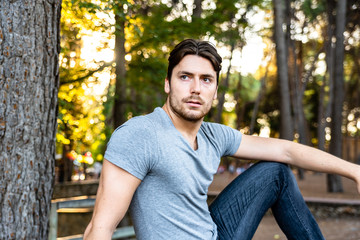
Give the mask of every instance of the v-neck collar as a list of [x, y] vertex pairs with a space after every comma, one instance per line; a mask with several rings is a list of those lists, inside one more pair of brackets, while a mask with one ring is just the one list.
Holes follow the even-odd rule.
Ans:
[[159, 110], [166, 120], [167, 123], [169, 127], [173, 129], [177, 135], [178, 134], [181, 138], [182, 140], [186, 142], [188, 146], [192, 151], [196, 153], [199, 151], [201, 143], [201, 136], [200, 132], [201, 128], [200, 126], [199, 130], [196, 135], [197, 147], [196, 151], [193, 147], [192, 147], [190, 143], [183, 135], [175, 126], [170, 117], [165, 111], [163, 108], [159, 107], [157, 107], [156, 110]]

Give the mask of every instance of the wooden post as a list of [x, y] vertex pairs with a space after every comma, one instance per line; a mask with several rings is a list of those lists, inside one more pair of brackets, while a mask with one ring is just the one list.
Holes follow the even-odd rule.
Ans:
[[51, 207], [49, 219], [49, 235], [48, 239], [51, 240], [56, 240], [57, 236], [58, 220], [58, 216], [57, 212], [58, 208], [58, 204], [59, 203], [55, 202], [51, 204]]

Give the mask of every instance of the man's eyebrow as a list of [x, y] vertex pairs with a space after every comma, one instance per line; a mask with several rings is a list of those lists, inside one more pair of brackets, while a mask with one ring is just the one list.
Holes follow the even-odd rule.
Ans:
[[204, 77], [209, 78], [215, 78], [215, 76], [211, 74], [203, 74], [200, 76]]
[[193, 73], [185, 71], [180, 71], [179, 70], [178, 75], [184, 75], [182, 74], [187, 75], [192, 75], [190, 76], [195, 75]]
[[[178, 75], [183, 75], [181, 74], [193, 76], [194, 74], [190, 72], [186, 71], [180, 71], [179, 70]], [[201, 74], [201, 77], [211, 78], [215, 78], [216, 77], [212, 74]]]

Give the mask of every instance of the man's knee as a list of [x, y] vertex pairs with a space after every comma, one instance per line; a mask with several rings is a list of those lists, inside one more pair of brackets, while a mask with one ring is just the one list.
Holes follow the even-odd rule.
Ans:
[[293, 177], [291, 170], [287, 164], [276, 162], [266, 161], [262, 161], [256, 164], [260, 171], [262, 171], [266, 172], [266, 175], [270, 176], [268, 175], [274, 176], [274, 177], [284, 181], [289, 180], [289, 179], [294, 180]]
[[259, 165], [260, 168], [264, 168], [269, 171], [277, 172], [288, 171], [289, 169], [288, 165], [283, 163], [276, 162], [270, 161], [261, 161], [257, 163], [254, 165]]

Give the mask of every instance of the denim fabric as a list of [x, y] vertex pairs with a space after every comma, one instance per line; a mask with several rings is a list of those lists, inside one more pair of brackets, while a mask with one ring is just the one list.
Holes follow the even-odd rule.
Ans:
[[240, 175], [231, 183], [230, 183], [210, 206], [211, 215], [218, 228], [218, 239], [238, 239], [244, 239], [248, 240], [252, 238], [261, 220], [268, 209], [271, 208], [277, 222], [288, 239], [295, 239], [299, 240], [306, 239], [324, 239], [317, 223], [305, 203], [297, 185], [295, 178], [288, 166], [280, 163], [268, 162], [261, 162], [256, 164]]

